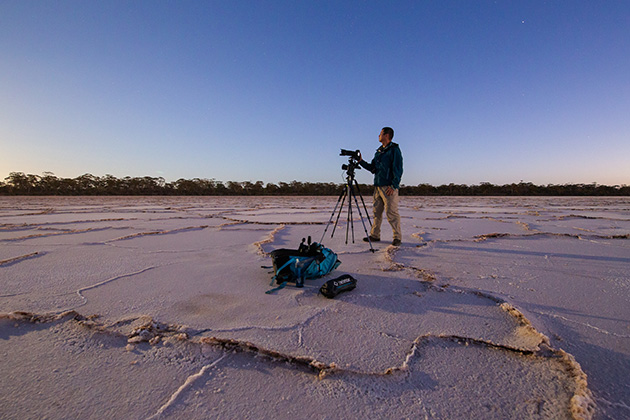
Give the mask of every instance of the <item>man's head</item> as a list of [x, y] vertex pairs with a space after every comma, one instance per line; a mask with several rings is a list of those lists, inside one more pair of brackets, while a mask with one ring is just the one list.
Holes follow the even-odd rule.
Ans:
[[392, 140], [394, 136], [394, 130], [390, 127], [384, 127], [381, 131], [380, 135], [379, 136], [379, 141], [382, 145], [386, 147]]

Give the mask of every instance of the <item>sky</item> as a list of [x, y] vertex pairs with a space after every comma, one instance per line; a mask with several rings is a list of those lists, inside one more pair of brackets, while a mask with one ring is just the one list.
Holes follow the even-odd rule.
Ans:
[[[392, 126], [404, 159], [403, 185], [531, 182], [538, 185], [574, 183], [630, 184], [630, 2], [625, 0], [517, 1], [354, 1], [326, 0], [248, 1], [84, 0], [76, 1], [0, 0], [0, 180], [15, 172], [73, 178], [88, 173], [98, 176], [162, 177], [168, 180], [203, 178], [221, 181], [306, 182], [345, 182], [340, 149], [360, 150], [369, 161], [380, 144], [377, 137], [382, 127]], [[362, 169], [355, 176], [360, 183], [370, 183], [373, 175]]]

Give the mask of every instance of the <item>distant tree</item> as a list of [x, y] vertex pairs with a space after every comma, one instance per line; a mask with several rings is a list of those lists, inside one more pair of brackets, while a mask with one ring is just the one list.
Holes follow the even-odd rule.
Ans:
[[5, 178], [7, 184], [12, 192], [23, 193], [27, 194], [31, 191], [32, 187], [29, 181], [29, 177], [22, 172], [11, 172], [7, 178]]
[[242, 185], [238, 182], [230, 181], [228, 181], [226, 185], [228, 195], [240, 195], [243, 193], [243, 189]]
[[279, 195], [279, 191], [280, 189], [278, 186], [278, 185], [271, 183], [267, 183], [265, 187], [265, 190], [266, 194], [271, 195]]

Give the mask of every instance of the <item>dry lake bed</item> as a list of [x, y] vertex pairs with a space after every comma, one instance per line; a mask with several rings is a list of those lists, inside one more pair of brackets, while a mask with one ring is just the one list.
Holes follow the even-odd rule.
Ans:
[[[335, 197], [0, 197], [0, 418], [5, 419], [69, 419], [347, 418], [630, 419], [630, 198], [576, 197], [401, 197], [403, 246], [392, 247], [390, 226], [384, 221], [382, 239], [370, 253], [362, 221], [353, 202], [353, 226], [348, 226], [346, 207], [332, 238]], [[327, 277], [307, 281], [304, 288], [288, 287], [270, 294], [270, 250], [296, 247], [308, 235], [335, 251], [343, 263]], [[347, 273], [357, 279], [357, 288], [329, 300], [317, 292], [325, 281]]]

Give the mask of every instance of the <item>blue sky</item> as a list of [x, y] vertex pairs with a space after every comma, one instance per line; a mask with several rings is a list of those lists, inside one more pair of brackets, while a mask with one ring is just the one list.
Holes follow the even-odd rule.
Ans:
[[[343, 182], [341, 149], [360, 149], [364, 156], [373, 156], [382, 126], [392, 126], [404, 157], [403, 185], [488, 182], [499, 184], [516, 182], [630, 184], [630, 1], [233, 1], [42, 1], [4, 0], [0, 2], [0, 179], [15, 171], [37, 174], [49, 171], [60, 177], [74, 177], [87, 173], [98, 175], [164, 177], [167, 181], [199, 177], [223, 181], [304, 182]], [[372, 176], [364, 170], [356, 172], [359, 182], [370, 183]]]

